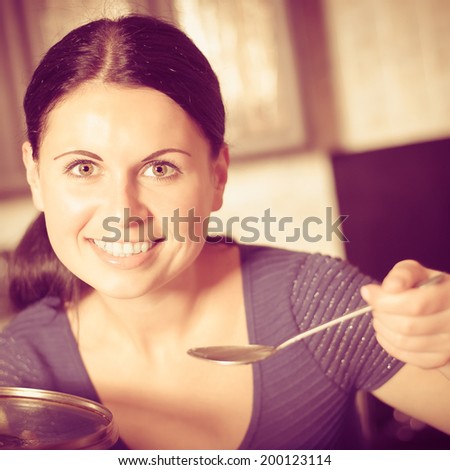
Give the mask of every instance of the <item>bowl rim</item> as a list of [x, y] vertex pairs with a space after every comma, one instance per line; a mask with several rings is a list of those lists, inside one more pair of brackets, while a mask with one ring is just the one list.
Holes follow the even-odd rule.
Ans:
[[[98, 416], [105, 422], [104, 426], [88, 435], [51, 444], [39, 446], [38, 449], [64, 449], [69, 450], [80, 449], [106, 449], [110, 448], [115, 444], [119, 437], [118, 429], [115, 422], [111, 411], [102, 404], [86, 398], [63, 392], [42, 389], [19, 387], [0, 386], [0, 399], [5, 398], [18, 399], [37, 400], [60, 405], [64, 405], [83, 410]], [[104, 446], [108, 443], [108, 447]]]

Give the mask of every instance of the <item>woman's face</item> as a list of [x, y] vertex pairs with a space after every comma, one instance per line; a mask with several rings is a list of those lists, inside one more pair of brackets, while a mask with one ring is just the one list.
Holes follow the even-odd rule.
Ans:
[[45, 213], [49, 238], [55, 252], [64, 265], [78, 277], [105, 295], [117, 298], [135, 298], [163, 285], [175, 278], [193, 263], [203, 247], [202, 221], [214, 210], [220, 209], [226, 177], [228, 158], [224, 148], [217, 160], [211, 161], [209, 144], [199, 127], [177, 104], [164, 94], [148, 88], [130, 88], [94, 82], [87, 84], [70, 94], [50, 112], [40, 148], [38, 165], [33, 162], [29, 144], [24, 144], [24, 159], [36, 206]]

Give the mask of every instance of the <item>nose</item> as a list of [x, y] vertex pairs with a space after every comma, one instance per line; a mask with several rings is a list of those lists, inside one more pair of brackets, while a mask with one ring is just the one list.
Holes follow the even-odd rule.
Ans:
[[112, 183], [108, 190], [107, 201], [104, 206], [104, 210], [110, 222], [114, 222], [116, 227], [121, 230], [123, 241], [142, 241], [145, 237], [145, 228], [148, 224], [151, 217], [151, 213], [143, 200], [142, 193], [137, 182], [130, 178], [121, 178], [118, 182]]

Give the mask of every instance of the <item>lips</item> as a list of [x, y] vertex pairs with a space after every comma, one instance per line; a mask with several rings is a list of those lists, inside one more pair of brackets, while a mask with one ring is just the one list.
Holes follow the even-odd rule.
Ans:
[[161, 240], [138, 242], [107, 242], [100, 240], [96, 239], [92, 239], [92, 241], [96, 246], [110, 255], [116, 257], [130, 257], [141, 254], [141, 253], [145, 253], [155, 245]]

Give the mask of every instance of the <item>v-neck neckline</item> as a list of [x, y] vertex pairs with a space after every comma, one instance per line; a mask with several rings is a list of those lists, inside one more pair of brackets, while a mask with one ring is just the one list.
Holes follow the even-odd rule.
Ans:
[[[247, 324], [248, 338], [250, 343], [257, 343], [255, 324], [252, 296], [253, 296], [251, 266], [251, 260], [248, 255], [249, 247], [245, 245], [241, 245], [237, 244], [239, 251], [240, 263], [246, 320]], [[253, 379], [253, 389], [252, 412], [248, 427], [240, 444], [237, 450], [246, 449], [253, 438], [260, 413], [261, 398], [260, 395], [261, 373], [261, 368], [259, 363], [251, 364]], [[66, 312], [64, 312], [65, 321], [67, 322], [66, 327], [71, 333], [68, 338], [70, 349], [75, 353], [73, 356], [77, 369], [83, 377], [83, 387], [86, 397], [99, 403], [103, 404], [97, 391], [88, 373], [80, 352]], [[126, 445], [119, 437], [119, 443]]]

